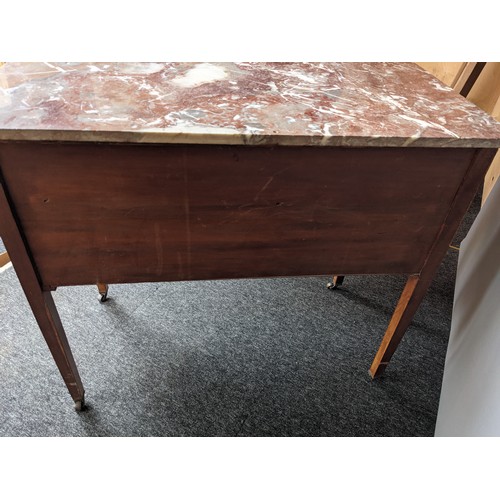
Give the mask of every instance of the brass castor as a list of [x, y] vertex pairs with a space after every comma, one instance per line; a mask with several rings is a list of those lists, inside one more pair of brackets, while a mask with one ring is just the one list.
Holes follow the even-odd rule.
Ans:
[[103, 303], [107, 301], [108, 299], [108, 290], [109, 288], [107, 284], [98, 283], [97, 285], [100, 296], [100, 302]]
[[76, 411], [79, 412], [83, 411], [85, 408], [85, 403], [83, 397], [82, 400], [76, 401], [75, 402], [74, 406]]
[[335, 289], [342, 285], [343, 282], [345, 277], [344, 276], [336, 275], [337, 276], [333, 276], [332, 281], [328, 283], [327, 284], [327, 288], [331, 290]]

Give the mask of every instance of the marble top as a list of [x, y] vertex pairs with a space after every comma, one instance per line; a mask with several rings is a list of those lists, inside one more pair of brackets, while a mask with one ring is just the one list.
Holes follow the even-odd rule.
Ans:
[[0, 68], [0, 140], [38, 140], [152, 143], [350, 146], [403, 147], [500, 147], [500, 123], [413, 63], [7, 63]]

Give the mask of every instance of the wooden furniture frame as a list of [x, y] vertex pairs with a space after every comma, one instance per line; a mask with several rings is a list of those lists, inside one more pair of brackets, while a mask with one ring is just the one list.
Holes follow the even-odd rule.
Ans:
[[10, 259], [7, 252], [4, 252], [0, 253], [0, 268], [4, 266], [9, 263], [10, 263]]
[[[461, 63], [453, 62], [441, 62], [425, 63], [417, 63], [431, 73], [489, 114], [498, 121], [500, 117], [500, 62], [465, 62]], [[500, 176], [500, 154], [497, 153], [485, 177], [482, 198], [483, 205], [496, 181]]]
[[458, 91], [462, 96], [467, 97], [472, 88], [479, 77], [486, 64], [485, 62], [469, 62], [463, 64], [460, 70], [453, 81], [451, 85], [454, 89]]
[[373, 378], [381, 376], [425, 294], [459, 224], [479, 186], [496, 150], [485, 148], [397, 148], [240, 146], [0, 141], [0, 231], [34, 315], [78, 411], [84, 406], [84, 389], [51, 294], [58, 286], [160, 281], [223, 279], [282, 276], [369, 274], [406, 274], [409, 278], [369, 372]]

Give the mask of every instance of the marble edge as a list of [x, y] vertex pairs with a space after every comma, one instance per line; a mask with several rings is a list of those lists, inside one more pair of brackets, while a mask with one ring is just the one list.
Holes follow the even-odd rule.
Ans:
[[7, 130], [0, 130], [0, 141], [11, 141], [84, 142], [124, 143], [131, 144], [171, 144], [228, 145], [275, 146], [330, 146], [353, 147], [437, 147], [460, 148], [500, 148], [500, 138], [473, 138], [420, 137], [348, 136], [324, 136], [302, 135], [293, 136], [216, 133], [211, 134], [158, 131], [123, 131], [41, 130], [17, 129]]

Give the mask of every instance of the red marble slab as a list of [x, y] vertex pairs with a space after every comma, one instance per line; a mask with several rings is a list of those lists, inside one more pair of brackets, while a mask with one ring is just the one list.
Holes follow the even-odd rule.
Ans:
[[0, 140], [40, 140], [215, 144], [363, 146], [482, 147], [500, 147], [500, 124], [491, 117], [415, 64], [411, 63], [8, 63], [0, 68]]

